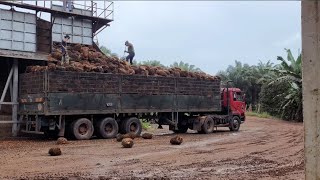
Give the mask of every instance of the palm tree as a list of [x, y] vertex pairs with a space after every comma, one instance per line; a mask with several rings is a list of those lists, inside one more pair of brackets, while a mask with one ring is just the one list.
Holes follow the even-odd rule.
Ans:
[[201, 72], [201, 69], [196, 67], [195, 65], [191, 65], [187, 63], [185, 63], [181, 61], [179, 62], [175, 62], [169, 66], [172, 67], [170, 68], [177, 67], [181, 69], [181, 70], [193, 72]]
[[244, 64], [244, 65], [239, 61], [235, 60], [235, 65], [229, 65], [227, 69], [225, 71], [221, 71], [217, 73], [221, 78], [223, 87], [226, 87], [228, 81], [232, 81], [230, 84], [230, 86], [239, 88], [246, 93], [246, 104], [248, 105], [252, 104], [252, 91], [250, 91], [249, 87], [251, 86], [249, 80], [248, 82], [248, 78], [245, 77], [248, 72], [250, 67], [248, 64]]
[[118, 54], [111, 52], [112, 51], [104, 46], [100, 46], [100, 49], [105, 55], [113, 57], [119, 57]]
[[240, 88], [241, 90], [245, 92], [246, 96], [246, 102], [248, 105], [252, 105], [254, 111], [255, 110], [259, 110], [259, 94], [260, 94], [263, 83], [270, 79], [272, 77], [273, 77], [271, 72], [270, 74], [270, 68], [274, 67], [274, 65], [269, 61], [266, 63], [259, 62], [258, 65], [251, 66], [247, 64], [243, 64], [239, 61], [236, 60], [234, 66], [232, 65], [229, 66], [226, 71], [221, 71], [217, 73], [221, 77], [223, 85], [225, 86], [227, 81], [231, 80], [232, 82], [232, 86]]
[[100, 50], [106, 55], [111, 55], [111, 50], [109, 49], [104, 46], [100, 46]]
[[221, 71], [217, 74], [221, 77], [224, 86], [227, 81], [232, 80], [232, 86], [240, 88], [246, 95], [246, 104], [250, 105], [251, 104], [254, 109], [259, 111], [260, 104], [262, 108], [275, 115], [281, 115], [282, 119], [298, 120], [302, 120], [302, 93], [301, 58], [301, 53], [296, 60], [290, 50], [286, 49], [287, 55], [287, 60], [279, 56], [277, 59], [281, 62], [279, 65], [275, 65], [269, 61], [265, 63], [260, 62], [256, 65], [251, 66], [247, 64], [243, 64], [239, 61], [235, 61], [235, 65], [230, 65], [225, 71]]
[[244, 78], [248, 83], [249, 84], [248, 89], [251, 93], [251, 101], [252, 105], [257, 112], [260, 113], [260, 103], [259, 101], [260, 97], [259, 95], [261, 91], [262, 85], [269, 80], [274, 77], [274, 73], [271, 73], [269, 69], [273, 68], [275, 66], [269, 60], [265, 63], [259, 61], [258, 65], [255, 65], [245, 68], [242, 73]]
[[282, 111], [282, 116], [286, 115], [284, 114], [288, 114], [292, 117], [288, 117], [292, 120], [302, 120], [302, 83], [301, 58], [301, 53], [296, 60], [293, 56], [290, 50], [291, 49], [285, 49], [287, 52], [287, 60], [286, 60], [280, 56], [277, 57], [277, 60], [281, 61], [280, 67], [274, 68], [270, 70], [275, 73], [278, 77], [269, 82], [269, 85], [272, 85], [282, 83], [287, 83], [289, 84], [289, 88], [284, 92], [281, 94], [276, 95], [278, 96], [285, 96], [285, 100], [281, 103]]
[[160, 63], [162, 62], [155, 60], [146, 60], [148, 61], [143, 61], [139, 63], [136, 64], [140, 65], [155, 66], [166, 67], [162, 64]]

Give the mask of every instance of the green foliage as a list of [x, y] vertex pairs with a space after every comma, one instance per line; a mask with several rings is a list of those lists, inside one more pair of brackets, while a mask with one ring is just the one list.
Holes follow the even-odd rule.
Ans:
[[258, 105], [259, 97], [259, 93], [260, 93], [263, 82], [266, 82], [266, 78], [267, 80], [269, 76], [273, 75], [268, 73], [268, 72], [270, 68], [274, 67], [274, 65], [268, 61], [267, 63], [263, 63], [260, 61], [258, 65], [254, 66], [251, 66], [247, 64], [243, 64], [239, 61], [235, 61], [235, 65], [229, 65], [227, 69], [224, 71], [217, 72], [219, 73], [217, 74], [221, 77], [222, 81], [222, 86], [226, 88], [227, 81], [231, 81], [230, 86], [236, 87], [241, 89], [241, 90], [245, 92], [246, 96], [246, 104], [248, 105], [252, 105], [254, 111], [258, 108], [255, 107]]
[[136, 66], [140, 64], [135, 60], [134, 59], [132, 63], [134, 64], [132, 65], [136, 65]]
[[[196, 65], [191, 65], [187, 63], [185, 63], [181, 61], [178, 63], [179, 62], [175, 62], [169, 66], [169, 67], [173, 68], [171, 67], [177, 67], [183, 70], [193, 72], [201, 72], [201, 69], [196, 67], [194, 66]], [[156, 60], [150, 60], [139, 62], [138, 62], [134, 60], [133, 63], [133, 65], [142, 65], [155, 66], [166, 67], [168, 66], [163, 65], [160, 61]]]
[[111, 54], [111, 50], [107, 48], [104, 46], [100, 46], [100, 50], [106, 55], [110, 55]]
[[100, 46], [100, 49], [105, 55], [114, 57], [118, 57], [119, 56], [115, 53], [112, 53], [110, 49], [109, 49], [104, 46]]
[[263, 112], [267, 112], [273, 115], [281, 118], [281, 112], [282, 114], [281, 107], [281, 103], [285, 98], [285, 94], [283, 94], [289, 87], [290, 86], [286, 83], [281, 83], [270, 85], [267, 84], [269, 83], [266, 83], [262, 85], [262, 86], [260, 94], [260, 99], [259, 99], [261, 106], [261, 111]]
[[135, 61], [134, 63], [138, 65], [144, 65], [151, 66], [155, 66], [166, 67], [162, 64], [160, 63], [162, 62], [155, 60], [146, 60], [148, 61], [143, 61], [139, 63], [138, 63]]
[[179, 62], [175, 62], [169, 66], [172, 68], [173, 67], [177, 67], [181, 69], [181, 70], [193, 72], [201, 72], [201, 69], [196, 67], [195, 65], [191, 65], [187, 63], [185, 63], [181, 61]]
[[266, 112], [259, 113], [255, 112], [246, 112], [246, 115], [249, 116], [257, 117], [262, 118], [274, 119], [276, 118], [272, 116], [268, 113]]
[[270, 86], [275, 85], [284, 84], [289, 87], [280, 93], [275, 94], [275, 98], [280, 97], [283, 99], [280, 101], [281, 113], [281, 118], [285, 119], [298, 121], [302, 121], [303, 118], [302, 113], [302, 84], [301, 53], [296, 60], [289, 49], [285, 49], [287, 52], [287, 60], [279, 56], [277, 58], [281, 63], [279, 67], [270, 70], [275, 73], [277, 77], [272, 79], [268, 84]]
[[231, 86], [240, 88], [246, 95], [246, 105], [252, 105], [253, 112], [254, 111], [266, 112], [275, 116], [288, 120], [302, 121], [302, 85], [301, 62], [301, 55], [300, 53], [296, 60], [289, 49], [285, 49], [287, 53], [287, 60], [280, 56], [276, 59], [281, 62], [277, 66], [269, 62], [264, 63], [260, 62], [256, 65], [251, 66], [247, 64], [243, 64], [239, 61], [235, 61], [235, 65], [230, 65], [225, 71], [221, 71], [217, 74], [222, 78], [222, 85], [225, 86], [227, 81], [232, 81]]
[[144, 130], [148, 130], [151, 129], [151, 126], [150, 122], [149, 122], [145, 120], [141, 120], [142, 126], [142, 127]]

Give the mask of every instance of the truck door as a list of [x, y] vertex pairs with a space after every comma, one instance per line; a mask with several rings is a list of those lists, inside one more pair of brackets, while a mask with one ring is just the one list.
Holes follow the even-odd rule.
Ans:
[[245, 107], [244, 96], [242, 92], [238, 91], [234, 91], [233, 94], [233, 99], [231, 104], [232, 110], [234, 115], [239, 115], [240, 117], [244, 116], [245, 111]]

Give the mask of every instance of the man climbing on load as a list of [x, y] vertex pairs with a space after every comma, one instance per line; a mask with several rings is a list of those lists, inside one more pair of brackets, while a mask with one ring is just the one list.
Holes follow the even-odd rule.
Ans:
[[70, 36], [69, 35], [65, 35], [63, 40], [62, 41], [61, 45], [62, 55], [61, 63], [62, 65], [67, 64], [69, 64], [69, 58], [67, 50], [67, 43], [69, 42], [70, 38]]
[[133, 62], [132, 62], [135, 55], [134, 47], [133, 46], [131, 42], [130, 44], [127, 40], [125, 43], [125, 46], [129, 47], [127, 48], [129, 49], [124, 51], [124, 52], [129, 54], [126, 58], [126, 60], [128, 63], [129, 61], [132, 66]]

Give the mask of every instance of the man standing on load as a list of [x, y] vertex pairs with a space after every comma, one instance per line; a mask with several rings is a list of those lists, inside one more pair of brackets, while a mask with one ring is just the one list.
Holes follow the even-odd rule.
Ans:
[[132, 62], [135, 55], [135, 53], [133, 45], [127, 41], [125, 43], [125, 46], [129, 47], [128, 48], [128, 50], [124, 50], [126, 51], [124, 52], [129, 54], [126, 58], [126, 60], [128, 63], [129, 61], [132, 66], [133, 62]]
[[69, 42], [70, 38], [70, 36], [69, 35], [65, 35], [64, 38], [61, 43], [61, 47], [62, 55], [61, 64], [69, 64], [69, 58], [67, 50], [67, 43]]

